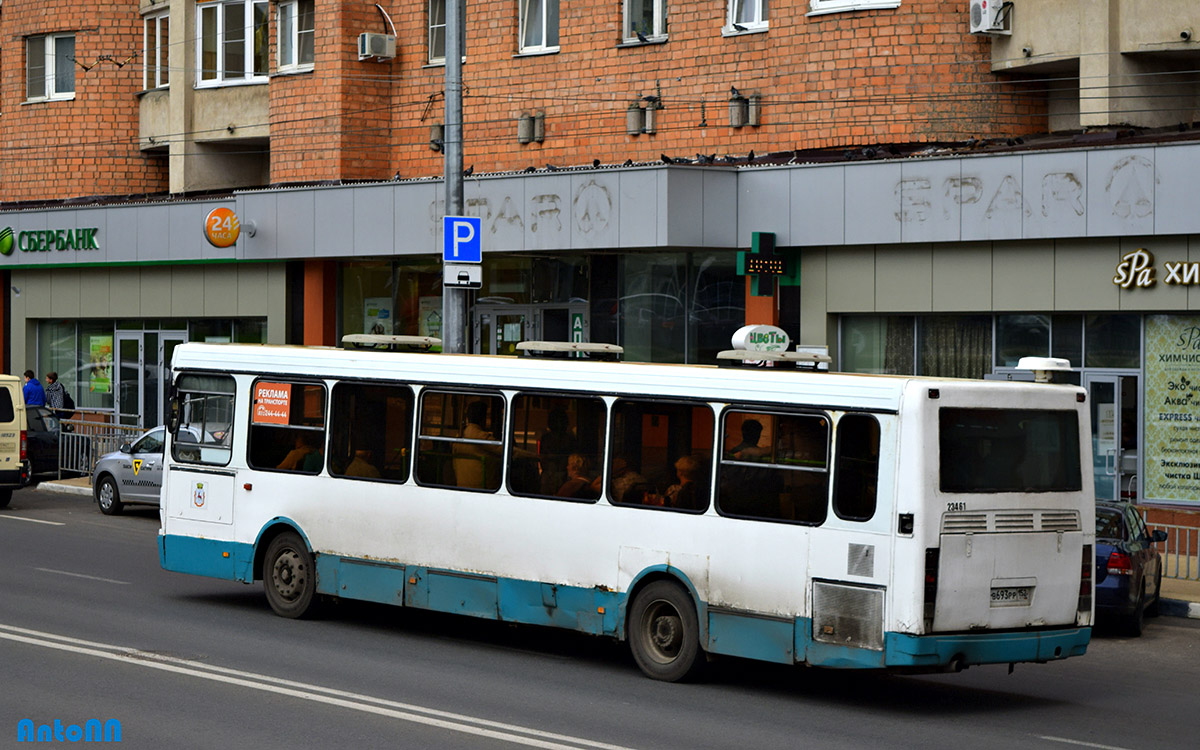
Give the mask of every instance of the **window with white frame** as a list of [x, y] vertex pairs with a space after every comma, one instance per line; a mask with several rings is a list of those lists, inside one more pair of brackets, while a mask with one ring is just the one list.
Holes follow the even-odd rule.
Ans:
[[75, 95], [75, 36], [69, 33], [26, 37], [27, 100], [73, 99]]
[[144, 72], [144, 89], [148, 90], [167, 86], [169, 82], [169, 13], [163, 12], [144, 17], [144, 39], [143, 50]]
[[267, 0], [229, 0], [225, 2], [204, 3], [197, 5], [199, 35], [197, 40], [199, 65], [198, 86], [203, 86], [265, 80], [268, 66], [268, 45]]
[[559, 0], [519, 0], [520, 18], [520, 53], [558, 50], [559, 45]]
[[865, 10], [891, 9], [901, 6], [901, 0], [809, 0], [809, 15]]
[[729, 0], [728, 11], [728, 25], [725, 30], [729, 32], [741, 32], [749, 30], [763, 29], [768, 26], [768, 0]]
[[428, 56], [429, 62], [445, 62], [446, 0], [429, 0], [428, 9]]
[[[428, 7], [428, 61], [432, 64], [444, 64], [445, 60], [446, 29], [447, 23], [447, 11], [446, 0], [429, 0]], [[463, 54], [464, 61], [466, 47], [465, 24], [462, 25], [460, 37], [460, 50]], [[463, 0], [459, 0], [459, 18], [465, 18], [466, 9]]]
[[665, 38], [667, 32], [666, 15], [666, 0], [624, 0], [624, 23], [623, 36], [626, 41], [631, 41], [648, 39]]
[[285, 0], [278, 5], [278, 65], [281, 70], [298, 69], [312, 69], [314, 61], [315, 0]]

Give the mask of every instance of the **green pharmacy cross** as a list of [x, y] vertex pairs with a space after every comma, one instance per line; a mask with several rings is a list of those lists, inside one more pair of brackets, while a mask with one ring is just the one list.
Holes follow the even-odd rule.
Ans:
[[772, 296], [774, 292], [774, 281], [777, 276], [781, 286], [800, 286], [800, 269], [798, 251], [793, 250], [780, 252], [775, 246], [775, 234], [770, 232], [752, 232], [752, 243], [750, 251], [739, 251], [737, 257], [737, 275], [752, 277], [751, 294], [755, 296]]

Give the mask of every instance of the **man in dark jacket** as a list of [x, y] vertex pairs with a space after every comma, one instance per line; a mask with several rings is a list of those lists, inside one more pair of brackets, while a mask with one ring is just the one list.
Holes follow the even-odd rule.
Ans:
[[35, 374], [31, 369], [24, 372], [25, 383], [23, 387], [23, 394], [25, 402], [27, 406], [44, 406], [46, 403], [44, 390], [42, 385], [36, 378]]

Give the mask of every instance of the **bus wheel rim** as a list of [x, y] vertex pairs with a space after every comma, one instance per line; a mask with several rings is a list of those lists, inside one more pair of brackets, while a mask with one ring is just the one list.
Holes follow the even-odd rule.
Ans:
[[300, 556], [293, 549], [286, 549], [277, 557], [273, 566], [272, 575], [273, 586], [278, 594], [285, 600], [293, 600], [297, 598], [302, 590], [305, 583], [304, 570]]
[[645, 638], [650, 656], [658, 663], [665, 664], [672, 662], [678, 657], [683, 644], [683, 624], [682, 617], [671, 604], [665, 601], [656, 601], [648, 607], [644, 618], [645, 628]]

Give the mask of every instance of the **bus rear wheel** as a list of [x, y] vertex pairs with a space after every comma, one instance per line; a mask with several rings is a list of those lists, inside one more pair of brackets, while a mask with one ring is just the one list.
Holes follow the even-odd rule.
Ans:
[[628, 637], [632, 654], [640, 669], [650, 678], [672, 682], [694, 677], [702, 664], [697, 614], [691, 598], [680, 586], [668, 581], [657, 581], [648, 585], [636, 595], [630, 613]]
[[280, 616], [290, 618], [301, 618], [315, 614], [314, 601], [316, 597], [316, 574], [313, 558], [302, 539], [296, 533], [286, 532], [278, 535], [270, 543], [266, 552], [262, 574], [265, 594], [273, 611]]

